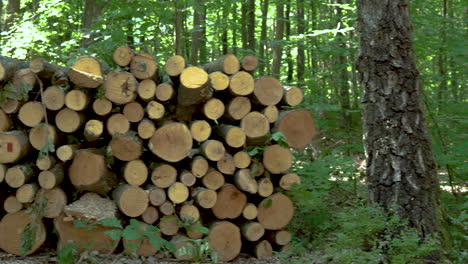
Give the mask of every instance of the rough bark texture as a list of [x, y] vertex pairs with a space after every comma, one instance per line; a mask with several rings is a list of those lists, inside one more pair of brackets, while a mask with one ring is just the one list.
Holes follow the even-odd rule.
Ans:
[[440, 230], [437, 214], [437, 208], [439, 200], [438, 185], [430, 140], [427, 134], [427, 127], [421, 106], [419, 74], [414, 64], [408, 5], [408, 0], [360, 0], [358, 4], [358, 20], [360, 32], [360, 55], [358, 61], [361, 82], [364, 89], [363, 103], [364, 107], [364, 142], [366, 151], [368, 184], [370, 199], [388, 209], [397, 204], [400, 215], [408, 218], [410, 226], [419, 227], [423, 236]]

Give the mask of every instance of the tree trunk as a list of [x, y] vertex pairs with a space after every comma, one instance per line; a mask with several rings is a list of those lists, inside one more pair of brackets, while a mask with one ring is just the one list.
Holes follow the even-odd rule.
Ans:
[[443, 0], [442, 5], [442, 20], [440, 34], [440, 42], [441, 40], [437, 62], [438, 72], [440, 80], [439, 86], [437, 92], [437, 110], [441, 113], [443, 102], [444, 96], [442, 96], [446, 93], [447, 87], [447, 40], [447, 0]]
[[[302, 84], [304, 82], [305, 64], [305, 60], [304, 45], [302, 41], [298, 41], [297, 54], [297, 80], [298, 84]], [[304, 34], [305, 32], [304, 8], [304, 0], [298, 0], [297, 3], [297, 34], [300, 36]]]
[[192, 40], [191, 47], [191, 60], [190, 60], [192, 65], [197, 65], [198, 61], [198, 53], [200, 41], [201, 31], [201, 16], [200, 11], [203, 7], [202, 6], [203, 2], [199, 0], [195, 0], [193, 4], [194, 13], [193, 16]]
[[360, 55], [358, 61], [361, 82], [364, 89], [363, 101], [364, 107], [364, 142], [367, 159], [367, 172], [369, 193], [371, 201], [378, 203], [388, 210], [397, 204], [399, 213], [403, 218], [408, 218], [410, 226], [419, 228], [423, 237], [441, 230], [438, 218], [439, 191], [431, 145], [427, 132], [427, 126], [420, 103], [421, 86], [417, 69], [414, 62], [409, 16], [408, 0], [391, 1], [387, 0], [360, 0], [358, 4], [358, 19], [360, 34]]
[[84, 34], [84, 38], [81, 41], [81, 47], [87, 47], [91, 43], [96, 35], [92, 29], [95, 23], [99, 18], [102, 14], [105, 5], [105, 1], [93, 0], [85, 0], [82, 21], [82, 30]]
[[283, 44], [278, 42], [280, 42], [283, 38], [284, 32], [284, 4], [280, 2], [276, 4], [276, 21], [275, 38], [275, 42], [272, 46], [273, 53], [272, 55], [273, 59], [272, 70], [272, 74], [275, 76], [279, 76], [280, 72], [282, 52], [283, 48]]
[[175, 23], [174, 27], [175, 37], [175, 54], [178, 55], [183, 55], [182, 52], [182, 40], [183, 20], [182, 13], [180, 3], [180, 1], [174, 0], [175, 10]]
[[[352, 121], [349, 110], [350, 110], [350, 97], [348, 79], [346, 48], [347, 50], [344, 33], [338, 33], [337, 39], [338, 45], [339, 54], [337, 60], [336, 71], [338, 71], [340, 76], [337, 81], [339, 89], [339, 97], [341, 108], [342, 124], [348, 132], [352, 124]], [[343, 0], [336, 0], [337, 5], [336, 8], [336, 12], [338, 19], [338, 23], [340, 28], [344, 26], [342, 21], [343, 15], [342, 10]]]
[[265, 69], [268, 63], [266, 62], [265, 57], [266, 52], [267, 48], [267, 21], [268, 17], [267, 16], [268, 12], [269, 0], [263, 0], [262, 9], [262, 17], [261, 32], [261, 36], [259, 48], [260, 60], [262, 60], [261, 64], [260, 62], [259, 72], [261, 75], [265, 74]]
[[247, 43], [246, 41], [247, 46], [245, 47], [249, 50], [249, 54], [251, 52], [253, 53], [255, 50], [255, 0], [248, 0], [248, 7], [247, 14], [246, 14], [248, 18], [247, 29]]
[[[287, 82], [290, 83], [293, 81], [293, 75], [294, 71], [293, 64], [293, 60], [291, 52], [291, 48], [288, 44], [288, 46], [286, 46], [286, 58], [288, 67], [287, 70]], [[284, 31], [285, 36], [285, 40], [289, 43], [291, 34], [291, 22], [290, 18], [291, 6], [288, 2], [288, 4], [286, 4], [285, 23], [286, 23], [285, 28], [285, 33]]]

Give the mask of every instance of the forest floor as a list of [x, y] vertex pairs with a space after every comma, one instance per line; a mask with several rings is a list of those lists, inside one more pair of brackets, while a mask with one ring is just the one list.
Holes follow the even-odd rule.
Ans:
[[[196, 262], [173, 259], [150, 257], [133, 258], [120, 254], [109, 254], [105, 255], [99, 254], [94, 255], [82, 255], [80, 259], [75, 262], [71, 262], [74, 264], [148, 264], [175, 264], [198, 263], [213, 263], [211, 262]], [[60, 263], [55, 253], [56, 252], [45, 252], [24, 257], [22, 257], [11, 254], [0, 252], [0, 264], [49, 264]], [[283, 264], [290, 263], [290, 260], [286, 259], [281, 259], [275, 256], [270, 259], [259, 259], [243, 254], [240, 255], [240, 256], [230, 263], [236, 264]], [[221, 264], [225, 262], [217, 262]]]

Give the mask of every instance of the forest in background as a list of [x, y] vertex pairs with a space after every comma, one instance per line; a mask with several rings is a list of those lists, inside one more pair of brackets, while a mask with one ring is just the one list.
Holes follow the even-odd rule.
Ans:
[[[281, 0], [207, 1], [198, 0], [160, 1], [39, 0], [0, 1], [1, 40], [1, 55], [21, 59], [43, 58], [54, 63], [70, 66], [76, 58], [85, 55], [95, 56], [113, 65], [110, 55], [119, 46], [126, 45], [136, 50], [153, 54], [161, 66], [173, 54], [183, 55], [192, 64], [205, 64], [228, 52], [241, 57], [247, 54], [255, 54], [261, 62], [257, 74], [278, 76], [283, 84], [301, 86], [306, 96], [301, 108], [310, 109], [320, 132], [311, 146], [297, 155], [302, 158], [296, 165], [305, 183], [292, 195], [302, 206], [303, 214], [299, 213], [294, 227], [298, 232], [297, 241], [311, 239], [311, 247], [340, 263], [359, 257], [364, 261], [379, 253], [367, 242], [375, 240], [381, 229], [389, 227], [382, 215], [381, 222], [375, 221], [378, 209], [368, 207], [361, 162], [363, 158], [360, 97], [362, 93], [355, 65], [358, 54], [358, 38], [356, 28], [356, 1], [338, 0], [285, 1]], [[466, 159], [468, 152], [466, 107], [467, 101], [467, 46], [467, 7], [462, 0], [416, 0], [410, 2], [416, 61], [424, 87], [423, 98], [443, 190], [443, 203], [448, 213], [447, 226], [452, 238], [447, 253], [454, 262], [465, 263], [468, 255], [460, 252], [468, 247], [466, 239], [466, 203], [464, 199], [468, 170]], [[368, 225], [374, 221], [375, 238], [359, 232], [359, 227]], [[343, 248], [352, 248], [360, 238], [363, 245], [359, 250], [351, 250], [339, 255]], [[308, 248], [299, 242], [297, 252]], [[401, 239], [399, 246], [412, 239]]]

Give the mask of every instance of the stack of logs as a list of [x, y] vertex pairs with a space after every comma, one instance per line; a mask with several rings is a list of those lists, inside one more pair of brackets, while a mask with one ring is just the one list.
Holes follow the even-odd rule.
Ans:
[[[240, 61], [235, 55], [225, 55], [204, 67], [188, 66], [182, 56], [171, 56], [162, 69], [150, 54], [136, 54], [129, 47], [120, 47], [112, 54], [117, 69], [112, 70], [101, 61], [92, 57], [79, 58], [70, 68], [53, 65], [42, 59], [25, 62], [0, 56], [0, 218], [0, 249], [13, 254], [20, 254], [24, 230], [34, 227], [32, 243], [27, 254], [35, 253], [54, 229], [58, 237], [57, 245], [59, 249], [70, 243], [76, 244], [78, 251], [95, 250], [105, 253], [113, 253], [121, 242], [110, 238], [105, 232], [114, 228], [100, 225], [92, 229], [75, 225], [77, 219], [91, 222], [114, 216], [126, 223], [134, 217], [144, 225], [154, 225], [160, 229], [159, 235], [173, 243], [177, 249], [188, 245], [190, 240], [207, 237], [213, 251], [217, 252], [222, 262], [237, 258], [241, 251], [261, 258], [271, 256], [273, 250], [285, 250], [292, 236], [285, 228], [293, 216], [294, 208], [292, 202], [283, 192], [291, 188], [292, 183], [300, 182], [298, 175], [289, 171], [293, 163], [292, 150], [271, 140], [271, 133], [282, 132], [291, 148], [303, 148], [314, 137], [314, 124], [309, 112], [290, 108], [300, 104], [303, 98], [301, 88], [284, 86], [275, 78], [268, 76], [252, 78], [259, 61], [253, 56], [246, 56]], [[124, 250], [129, 251], [129, 242], [138, 245], [137, 255], [146, 256], [157, 254], [157, 250], [145, 239], [122, 242]], [[192, 227], [198, 222], [209, 228], [209, 233], [205, 235]], [[258, 154], [251, 158], [247, 150], [248, 146], [257, 146]], [[191, 259], [189, 255], [175, 254], [176, 258]]]

